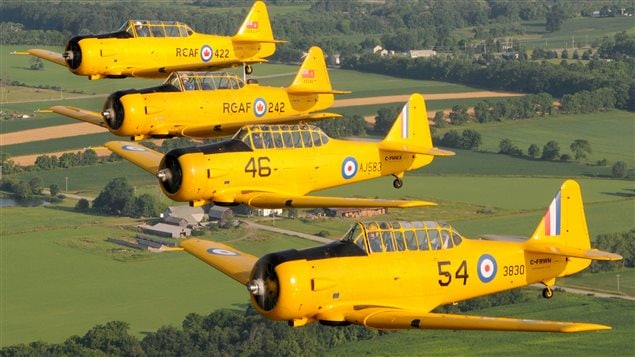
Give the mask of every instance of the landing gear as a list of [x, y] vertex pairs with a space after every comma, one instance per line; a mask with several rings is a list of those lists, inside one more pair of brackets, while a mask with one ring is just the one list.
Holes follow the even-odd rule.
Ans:
[[251, 75], [253, 72], [253, 68], [252, 66], [247, 64], [247, 65], [244, 66], [244, 71], [246, 75]]
[[542, 296], [546, 299], [551, 299], [553, 296], [553, 290], [550, 290], [552, 289], [548, 287], [542, 290]]
[[403, 180], [397, 177], [393, 182], [393, 184], [394, 188], [398, 189], [402, 187], [403, 185]]

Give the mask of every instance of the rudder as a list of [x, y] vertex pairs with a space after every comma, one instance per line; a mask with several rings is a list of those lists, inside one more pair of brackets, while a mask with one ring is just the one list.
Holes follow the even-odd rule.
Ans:
[[408, 101], [403, 107], [385, 138], [379, 145], [380, 149], [390, 151], [399, 151], [438, 156], [453, 156], [454, 152], [438, 149], [433, 147], [432, 140], [427, 114], [427, 110], [424, 98], [421, 94], [415, 93], [410, 96]]
[[580, 249], [590, 249], [590, 242], [587, 225], [579, 183], [573, 180], [566, 180], [563, 184], [546, 211], [531, 237], [531, 241], [543, 243], [548, 243], [552, 242], [557, 244]]
[[318, 46], [312, 46], [309, 50], [307, 55], [301, 65], [291, 85], [287, 88], [287, 92], [291, 94], [340, 94], [351, 93], [348, 91], [337, 91], [332, 89], [329, 75], [324, 57], [323, 51]]

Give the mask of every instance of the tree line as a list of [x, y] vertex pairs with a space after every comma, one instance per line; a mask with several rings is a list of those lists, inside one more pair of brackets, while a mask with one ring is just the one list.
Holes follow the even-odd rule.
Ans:
[[[367, 37], [364, 41], [366, 46], [375, 43], [396, 51], [435, 47], [450, 51], [466, 48], [466, 40], [456, 37], [453, 30], [469, 27], [475, 41], [493, 40], [499, 37], [524, 34], [519, 21], [543, 21], [546, 31], [556, 31], [566, 19], [577, 16], [590, 16], [593, 11], [606, 7], [605, 14], [615, 16], [622, 7], [633, 13], [633, 3], [627, 0], [614, 0], [609, 7], [602, 1], [563, 1], [539, 0], [528, 2], [509, 0], [487, 1], [452, 1], [434, 0], [377, 2], [350, 0], [276, 0], [267, 2], [271, 5], [302, 6], [310, 5], [308, 11], [286, 11], [280, 14], [269, 10], [275, 36], [289, 41], [280, 55], [292, 50], [305, 50], [311, 45], [320, 45], [327, 52], [349, 53], [359, 51], [361, 43], [331, 39], [337, 37], [354, 35]], [[44, 1], [37, 3], [10, 0], [3, 2], [0, 18], [0, 44], [22, 44], [61, 45], [73, 35], [114, 32], [126, 19], [176, 20], [189, 24], [196, 32], [229, 35], [236, 31], [252, 1], [239, 1], [200, 0], [169, 6], [147, 2], [141, 6], [133, 2], [123, 1], [76, 3], [68, 2]], [[241, 11], [203, 11], [220, 6], [241, 7]]]

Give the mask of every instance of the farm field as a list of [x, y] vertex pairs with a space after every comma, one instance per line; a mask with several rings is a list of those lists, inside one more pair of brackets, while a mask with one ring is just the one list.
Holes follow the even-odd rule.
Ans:
[[609, 162], [624, 161], [631, 167], [635, 165], [635, 140], [635, 116], [632, 112], [620, 111], [609, 111], [609, 112], [578, 115], [560, 115], [552, 117], [484, 124], [471, 124], [464, 126], [443, 128], [438, 130], [439, 135], [453, 129], [460, 132], [468, 128], [478, 131], [482, 137], [482, 143], [479, 149], [491, 152], [498, 152], [500, 139], [508, 138], [518, 147], [526, 153], [528, 147], [532, 144], [537, 144], [542, 150], [542, 146], [550, 140], [554, 140], [560, 144], [561, 154], [567, 153], [573, 156], [569, 148], [570, 143], [577, 139], [587, 139], [593, 148], [586, 161], [593, 163], [606, 158]]
[[[0, 258], [2, 286], [0, 312], [1, 346], [37, 340], [60, 342], [73, 334], [82, 334], [96, 324], [114, 320], [122, 320], [130, 323], [132, 332], [139, 336], [144, 331], [154, 330], [163, 325], [178, 325], [188, 312], [206, 313], [215, 309], [242, 306], [248, 302], [244, 288], [210, 267], [187, 254], [178, 252], [158, 254], [129, 252], [104, 241], [108, 237], [134, 236], [135, 231], [128, 228], [131, 220], [111, 217], [101, 217], [75, 213], [66, 205], [61, 208], [50, 207], [24, 208], [2, 208], [2, 224], [0, 232]], [[234, 241], [246, 234], [240, 230], [222, 240], [230, 240], [238, 248], [259, 255], [268, 251], [311, 246], [311, 242], [269, 233], [258, 233], [255, 238], [244, 242]]]

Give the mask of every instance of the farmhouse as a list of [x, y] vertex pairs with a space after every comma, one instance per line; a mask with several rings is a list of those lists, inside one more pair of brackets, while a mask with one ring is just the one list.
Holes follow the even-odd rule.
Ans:
[[368, 217], [387, 213], [387, 208], [381, 207], [374, 208], [331, 208], [325, 209], [326, 215], [330, 217], [349, 218]]
[[203, 207], [191, 207], [187, 205], [181, 205], [179, 206], [173, 206], [169, 207], [163, 212], [161, 216], [164, 222], [180, 226], [186, 226], [193, 227], [198, 225], [205, 217], [205, 212]]
[[186, 227], [182, 227], [174, 225], [162, 223], [158, 223], [150, 227], [146, 225], [140, 227], [145, 233], [163, 237], [176, 238], [181, 238], [186, 237], [191, 235], [191, 229]]

